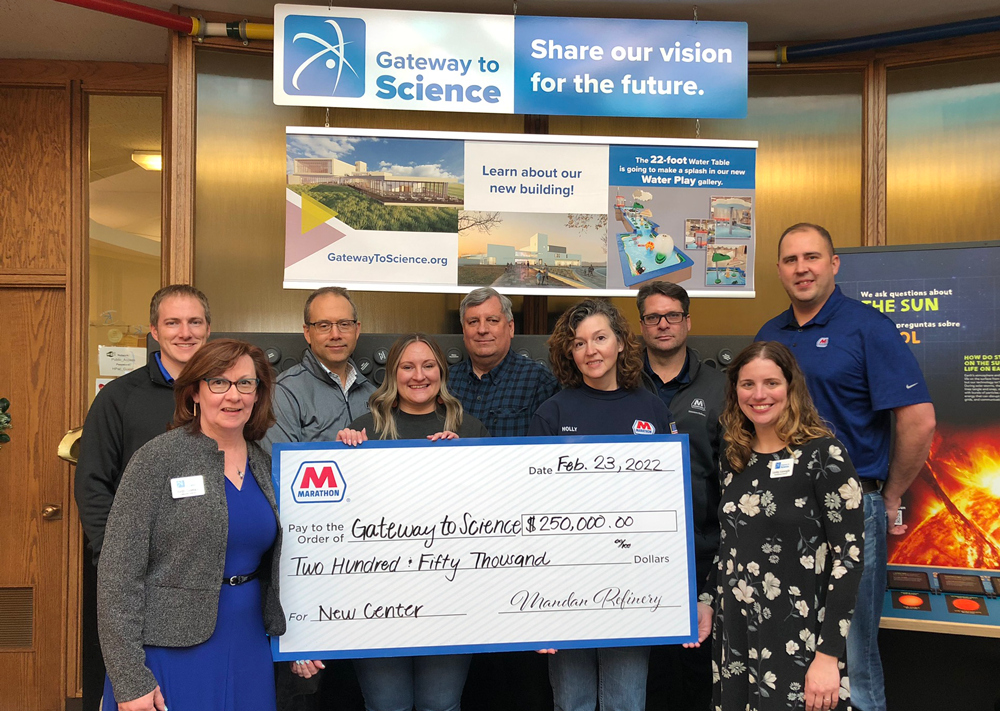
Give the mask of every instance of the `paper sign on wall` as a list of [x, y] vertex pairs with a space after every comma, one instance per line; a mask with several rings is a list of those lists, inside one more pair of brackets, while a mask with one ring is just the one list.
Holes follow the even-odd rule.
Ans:
[[146, 364], [147, 360], [147, 352], [145, 348], [131, 347], [105, 346], [100, 345], [98, 349], [99, 372], [101, 376], [116, 377], [126, 374]]

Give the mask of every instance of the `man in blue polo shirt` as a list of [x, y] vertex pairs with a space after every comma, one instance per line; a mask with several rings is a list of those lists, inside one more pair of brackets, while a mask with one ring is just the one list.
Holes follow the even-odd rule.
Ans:
[[836, 437], [845, 444], [862, 483], [865, 517], [864, 569], [847, 644], [852, 706], [859, 711], [885, 711], [884, 683], [877, 639], [886, 581], [886, 532], [901, 536], [907, 528], [896, 520], [902, 496], [925, 463], [935, 428], [934, 409], [920, 368], [892, 321], [878, 311], [844, 295], [834, 281], [840, 265], [829, 231], [815, 224], [800, 223], [786, 229], [779, 241], [778, 275], [792, 303], [788, 310], [763, 325], [755, 340], [781, 341], [791, 349], [805, 374], [810, 393], [821, 416], [832, 424]]

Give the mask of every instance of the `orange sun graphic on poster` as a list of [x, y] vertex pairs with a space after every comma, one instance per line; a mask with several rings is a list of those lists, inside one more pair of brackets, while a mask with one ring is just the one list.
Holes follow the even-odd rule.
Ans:
[[972, 432], [959, 432], [937, 438], [924, 471], [911, 488], [908, 499], [910, 532], [901, 539], [896, 539], [889, 558], [889, 563], [980, 569], [1000, 569], [1000, 433], [994, 428]]

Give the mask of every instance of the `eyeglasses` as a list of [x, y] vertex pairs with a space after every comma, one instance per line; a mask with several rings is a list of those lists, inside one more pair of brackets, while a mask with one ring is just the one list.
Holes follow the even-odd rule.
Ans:
[[318, 333], [323, 334], [329, 333], [335, 326], [339, 332], [344, 332], [354, 328], [358, 322], [356, 319], [344, 319], [333, 322], [324, 320], [316, 322], [306, 322], [306, 326], [314, 328]]
[[690, 315], [686, 312], [671, 312], [663, 314], [651, 313], [644, 314], [641, 318], [642, 323], [647, 326], [656, 326], [660, 324], [661, 319], [665, 319], [668, 324], [679, 324]]
[[228, 392], [231, 387], [235, 385], [238, 392], [244, 394], [251, 394], [255, 392], [260, 381], [256, 378], [245, 378], [234, 382], [225, 378], [217, 377], [202, 378], [207, 384], [210, 391], [217, 394], [223, 394]]

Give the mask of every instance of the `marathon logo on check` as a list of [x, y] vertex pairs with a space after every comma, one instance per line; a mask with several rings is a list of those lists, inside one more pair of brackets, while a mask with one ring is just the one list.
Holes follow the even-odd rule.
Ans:
[[649, 422], [638, 419], [634, 421], [632, 428], [633, 434], [651, 435], [656, 433], [655, 427]]
[[346, 482], [343, 475], [336, 462], [305, 462], [301, 464], [293, 480], [291, 490], [293, 500], [297, 503], [311, 503], [320, 502], [324, 503], [339, 502], [343, 500], [346, 492]]
[[829, 337], [820, 337], [816, 343], [816, 348], [826, 348], [829, 343]]

